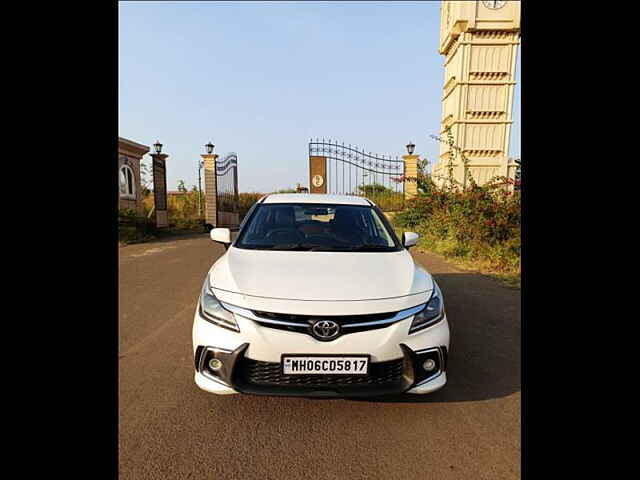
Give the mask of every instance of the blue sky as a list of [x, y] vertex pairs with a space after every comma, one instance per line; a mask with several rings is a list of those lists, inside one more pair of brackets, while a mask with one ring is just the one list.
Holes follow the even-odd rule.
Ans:
[[[322, 137], [350, 143], [378, 154], [402, 155], [409, 140], [416, 144], [416, 152], [434, 162], [437, 158], [439, 144], [428, 135], [438, 134], [443, 80], [443, 57], [438, 54], [440, 2], [370, 2], [366, 1], [314, 2], [119, 2], [119, 135], [149, 146], [159, 138], [167, 155], [168, 188], [174, 191], [180, 178], [189, 186], [197, 184], [197, 160], [210, 139], [221, 156], [233, 150], [238, 154], [240, 191], [268, 192], [308, 182], [308, 139]], [[511, 157], [520, 157], [520, 54], [519, 50], [510, 153]]]

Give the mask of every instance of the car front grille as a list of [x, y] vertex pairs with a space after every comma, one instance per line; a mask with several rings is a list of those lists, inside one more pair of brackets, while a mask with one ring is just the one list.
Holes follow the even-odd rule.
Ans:
[[381, 385], [390, 384], [402, 381], [403, 373], [403, 359], [374, 363], [369, 363], [369, 373], [365, 375], [286, 375], [282, 373], [280, 363], [265, 362], [244, 358], [239, 366], [239, 380], [246, 384], [260, 386], [285, 386], [318, 387], [316, 388], [339, 386], [374, 385]]
[[339, 324], [341, 329], [340, 333], [337, 337], [347, 334], [383, 328], [387, 327], [400, 320], [395, 319], [398, 312], [394, 312], [370, 314], [335, 316], [323, 316], [297, 315], [256, 311], [252, 311], [254, 316], [253, 320], [262, 326], [282, 330], [308, 334], [314, 336], [312, 332], [312, 327], [315, 322], [326, 320], [330, 320]]
[[255, 311], [252, 312], [258, 317], [267, 320], [275, 320], [296, 323], [306, 327], [310, 321], [321, 319], [326, 319], [339, 320], [342, 325], [354, 324], [374, 321], [383, 320], [393, 317], [397, 312], [369, 314], [365, 314], [346, 316], [320, 316], [300, 315]]

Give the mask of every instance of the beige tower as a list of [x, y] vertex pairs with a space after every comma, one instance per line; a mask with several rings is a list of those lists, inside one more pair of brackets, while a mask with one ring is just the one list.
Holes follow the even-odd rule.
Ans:
[[[520, 1], [442, 1], [439, 53], [445, 57], [444, 64], [445, 71], [440, 132], [441, 139], [439, 160], [433, 169], [432, 175], [437, 184], [441, 185], [448, 178], [449, 150], [446, 131], [450, 126], [454, 144], [460, 148], [468, 160], [469, 172], [477, 183], [483, 184], [495, 176], [505, 176], [514, 177], [516, 164], [508, 158], [508, 151], [512, 118], [512, 111], [517, 49], [520, 38]], [[465, 182], [463, 166], [459, 152], [453, 162], [454, 178], [461, 183]]]

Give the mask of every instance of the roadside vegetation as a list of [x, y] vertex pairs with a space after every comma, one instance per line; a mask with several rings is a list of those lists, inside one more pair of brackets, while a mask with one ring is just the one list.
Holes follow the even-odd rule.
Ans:
[[156, 229], [154, 211], [154, 194], [147, 188], [143, 188], [143, 215], [137, 215], [136, 211], [129, 209], [120, 209], [119, 214], [119, 241], [123, 244], [127, 244], [145, 242], [163, 236], [194, 232], [204, 232], [204, 221], [198, 217], [198, 190], [194, 185], [191, 190], [187, 190], [182, 180], [178, 185], [179, 195], [168, 195], [167, 202], [168, 211], [169, 227], [161, 230]]
[[[168, 195], [167, 200], [169, 227], [165, 229], [159, 230], [155, 227], [154, 204], [154, 196], [150, 188], [150, 182], [145, 181], [145, 172], [143, 172], [143, 215], [137, 215], [136, 211], [131, 209], [120, 209], [119, 214], [119, 240], [121, 244], [127, 244], [145, 242], [166, 235], [205, 231], [204, 223], [204, 191], [201, 198], [202, 212], [202, 218], [198, 213], [198, 188], [193, 185], [189, 191], [182, 180], [178, 182], [178, 194]], [[241, 221], [253, 204], [266, 194], [258, 192], [241, 192], [239, 196], [239, 212]], [[276, 193], [295, 193], [295, 189], [287, 188], [276, 191]], [[219, 200], [222, 204], [229, 200], [222, 196]], [[232, 209], [232, 204], [227, 207]]]
[[[468, 180], [466, 185], [461, 185], [453, 179], [452, 168], [441, 186], [437, 186], [426, 172], [427, 161], [423, 160], [419, 166], [417, 178], [406, 178], [418, 183], [418, 196], [406, 202], [405, 210], [390, 217], [399, 234], [405, 231], [414, 231], [420, 235], [418, 246], [451, 260], [460, 267], [478, 271], [499, 278], [507, 284], [516, 287], [520, 286], [521, 231], [521, 199], [518, 182], [515, 186], [513, 180], [503, 177], [496, 177], [490, 182], [481, 186], [477, 185], [470, 174], [464, 175]], [[462, 160], [467, 171], [466, 159]]]
[[149, 219], [143, 216], [139, 216], [135, 210], [131, 209], [120, 209], [118, 217], [118, 226], [119, 242], [122, 244], [127, 244], [144, 242], [156, 238], [157, 233], [154, 219]]
[[398, 192], [393, 189], [378, 183], [363, 185], [358, 186], [358, 194], [367, 198], [374, 202], [383, 212], [396, 212], [402, 210], [404, 202], [404, 195], [402, 191]]
[[247, 213], [251, 206], [261, 198], [265, 194], [257, 192], [246, 192], [242, 193], [239, 193], [239, 199], [240, 221], [241, 221]]

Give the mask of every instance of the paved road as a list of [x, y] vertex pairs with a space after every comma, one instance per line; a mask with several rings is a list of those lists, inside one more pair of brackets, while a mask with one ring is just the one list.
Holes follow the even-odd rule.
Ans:
[[192, 314], [206, 271], [223, 250], [204, 235], [120, 248], [119, 387], [119, 466], [121, 479], [392, 479], [520, 479], [520, 291], [504, 287], [491, 278], [458, 270], [429, 253], [415, 253], [415, 258], [433, 274], [443, 289], [452, 333], [447, 386], [427, 396], [411, 396], [383, 402], [247, 396], [236, 395], [220, 397], [202, 391], [194, 384], [191, 340]]

